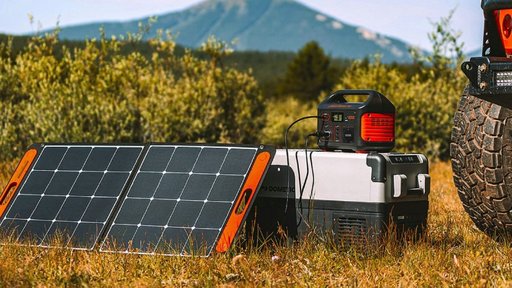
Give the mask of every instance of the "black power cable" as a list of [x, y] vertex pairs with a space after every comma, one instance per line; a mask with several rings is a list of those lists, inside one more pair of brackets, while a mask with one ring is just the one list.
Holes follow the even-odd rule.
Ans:
[[[298, 203], [300, 211], [300, 216], [299, 220], [297, 224], [297, 228], [302, 222], [303, 218], [303, 204], [302, 202], [303, 196], [308, 179], [309, 175], [308, 149], [308, 146], [309, 138], [314, 136], [318, 137], [318, 133], [316, 131], [315, 133], [311, 133], [306, 136], [305, 139], [305, 147], [304, 151], [305, 153], [306, 169], [306, 173], [303, 184], [300, 178], [300, 168], [299, 164], [298, 155], [299, 151], [297, 151], [295, 157], [296, 157], [297, 173], [299, 174], [299, 178], [300, 190]], [[315, 171], [311, 171], [313, 176]], [[312, 152], [311, 151], [310, 154], [310, 158], [312, 154]]]
[[[308, 134], [305, 139], [305, 149], [306, 173], [305, 178], [303, 184], [301, 178], [300, 167], [298, 159], [298, 155], [299, 151], [296, 151], [295, 156], [297, 168], [297, 172], [299, 179], [299, 199], [300, 217], [298, 222], [297, 227], [302, 223], [303, 219], [303, 206], [302, 201], [303, 195], [307, 182], [309, 175], [309, 167], [307, 149], [308, 151], [308, 142], [310, 137], [325, 138], [331, 134], [329, 132], [321, 131], [316, 131], [316, 132]], [[288, 126], [285, 133], [285, 147], [287, 166], [287, 192], [285, 208], [285, 215], [288, 210], [288, 203], [290, 199], [289, 194], [291, 190], [290, 183], [290, 166], [288, 146], [288, 135], [291, 128], [296, 124], [304, 120], [309, 119], [319, 119], [326, 120], [321, 116], [306, 116], [298, 119]], [[314, 177], [312, 154], [312, 151], [309, 156], [309, 159], [311, 163], [312, 182], [309, 203], [308, 205], [311, 206], [311, 199], [313, 192], [315, 182]], [[310, 214], [308, 210], [308, 220]], [[320, 126], [323, 127], [323, 124]]]
[[313, 162], [313, 157], [312, 159], [313, 152], [310, 153], [310, 158], [312, 178], [311, 190], [310, 192], [308, 204], [308, 216], [307, 218], [309, 222], [310, 220], [310, 215], [312, 203], [313, 193], [314, 193], [315, 179], [314, 167]]
[[[297, 172], [299, 183], [299, 198], [303, 197], [302, 196], [302, 184], [300, 168], [298, 157], [299, 152], [298, 149], [295, 153], [295, 158], [296, 162]], [[303, 217], [302, 216], [302, 207], [300, 199], [298, 204], [300, 209], [299, 212], [299, 219], [296, 225], [296, 227], [300, 227], [299, 226], [302, 222]], [[305, 181], [307, 181], [307, 175], [309, 171], [307, 170], [306, 174]]]
[[[289, 125], [286, 130], [285, 135], [285, 148], [287, 165], [288, 169], [287, 170], [287, 192], [285, 209], [285, 213], [287, 213], [288, 209], [289, 195], [291, 189], [290, 184], [290, 172], [289, 172], [291, 168], [290, 165], [289, 157], [288, 144], [288, 138], [289, 130], [296, 124], [304, 120], [309, 119], [319, 119], [323, 118], [319, 116], [314, 115], [316, 116], [308, 116], [302, 117], [296, 120]], [[299, 190], [300, 188], [300, 181], [299, 183]]]
[[[305, 152], [306, 170], [306, 174], [304, 180], [300, 188], [299, 201], [300, 217], [298, 222], [297, 227], [302, 223], [303, 217], [303, 204], [302, 202], [303, 196], [308, 179], [309, 175], [309, 168], [311, 165], [311, 171], [312, 181], [310, 193], [309, 198], [308, 207], [310, 207], [315, 183], [315, 178], [312, 154], [313, 156], [313, 150], [309, 154], [309, 163], [308, 160], [308, 152], [309, 138], [313, 137], [317, 137], [317, 138], [329, 136], [329, 133], [325, 132], [317, 132], [312, 133], [308, 134], [305, 139], [305, 146], [304, 150]], [[300, 174], [300, 170], [298, 158], [298, 150], [296, 153], [296, 157], [297, 171], [299, 175], [299, 183], [301, 183]], [[311, 209], [308, 209], [308, 216], [307, 218], [309, 222], [310, 212]]]

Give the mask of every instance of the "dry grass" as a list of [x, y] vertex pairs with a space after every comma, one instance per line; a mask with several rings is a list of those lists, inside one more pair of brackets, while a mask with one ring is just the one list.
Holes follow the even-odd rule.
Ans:
[[[317, 240], [304, 241], [292, 247], [279, 247], [270, 245], [261, 249], [241, 250], [206, 258], [153, 257], [145, 256], [80, 252], [63, 249], [41, 249], [30, 247], [9, 245], [0, 247], [0, 286], [6, 287], [25, 286], [157, 286], [229, 286], [360, 286], [364, 287], [383, 286], [428, 287], [451, 286], [512, 286], [512, 249], [509, 245], [495, 243], [476, 229], [462, 208], [452, 183], [449, 163], [438, 163], [431, 166], [432, 185], [431, 204], [429, 214], [429, 230], [426, 238], [418, 243], [410, 243], [401, 247], [389, 242], [381, 253], [366, 253], [354, 251], [340, 251]], [[2, 183], [7, 182], [7, 176], [13, 168], [13, 164], [6, 164], [1, 171]]]

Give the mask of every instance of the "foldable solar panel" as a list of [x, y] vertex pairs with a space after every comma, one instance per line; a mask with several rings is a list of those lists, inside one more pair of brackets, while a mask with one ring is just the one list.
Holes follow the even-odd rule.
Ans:
[[229, 248], [248, 212], [274, 153], [274, 149], [263, 146], [232, 146], [149, 144], [144, 146], [84, 145], [50, 145], [36, 145], [25, 154], [0, 199], [0, 212], [3, 216], [0, 226], [1, 231], [10, 231], [17, 240], [30, 239], [40, 246], [49, 246], [52, 240], [58, 233], [66, 236], [65, 242], [67, 246], [79, 249], [93, 249], [97, 243], [101, 243], [101, 251], [175, 255], [208, 255], [214, 250], [222, 252]]
[[151, 145], [117, 214], [101, 248], [102, 251], [137, 251], [141, 253], [157, 253], [173, 255], [187, 255], [193, 253], [204, 255], [209, 255], [213, 249], [224, 251], [229, 247], [252, 201], [271, 158], [271, 154], [257, 147], [204, 146], [177, 145]]
[[64, 242], [71, 247], [88, 250], [92, 249], [103, 231], [111, 214], [122, 193], [143, 150], [144, 146], [119, 146], [101, 145], [97, 146], [81, 145], [42, 145], [32, 147], [20, 164], [14, 176], [21, 173], [26, 173], [26, 177], [17, 181], [11, 181], [7, 191], [3, 197], [1, 204], [5, 205], [17, 185], [21, 184], [15, 197], [0, 224], [2, 230], [10, 229], [14, 233], [14, 237], [20, 240], [30, 239], [39, 246], [49, 246], [52, 239], [56, 237], [56, 233], [61, 233], [68, 237]]

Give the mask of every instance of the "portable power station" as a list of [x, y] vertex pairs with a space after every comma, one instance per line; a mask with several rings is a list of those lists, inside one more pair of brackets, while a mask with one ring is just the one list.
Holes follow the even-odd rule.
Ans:
[[[283, 230], [289, 239], [298, 239], [313, 229], [332, 234], [337, 243], [343, 244], [364, 243], [369, 240], [382, 240], [389, 228], [393, 228], [398, 239], [405, 235], [420, 236], [426, 226], [428, 209], [428, 197], [430, 189], [430, 178], [427, 158], [420, 154], [380, 153], [374, 152], [366, 154], [358, 153], [294, 150], [289, 150], [292, 161], [287, 165], [285, 149], [278, 149], [261, 187], [253, 208], [250, 221], [254, 221], [258, 230], [257, 235], [267, 237], [279, 235]], [[307, 169], [305, 161], [310, 161]]]
[[[387, 152], [393, 149], [395, 142], [395, 107], [386, 97], [377, 91], [369, 90], [342, 90], [334, 93], [318, 105], [318, 123], [317, 132], [323, 132], [324, 136], [318, 138], [318, 145], [320, 149], [332, 151], [334, 150], [355, 151], [380, 151]], [[351, 95], [367, 97], [365, 102], [348, 102], [346, 97]]]

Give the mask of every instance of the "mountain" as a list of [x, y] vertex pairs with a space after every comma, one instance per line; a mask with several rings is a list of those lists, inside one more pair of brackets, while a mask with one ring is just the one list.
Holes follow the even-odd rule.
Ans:
[[[211, 35], [215, 35], [219, 39], [229, 42], [235, 40], [234, 48], [238, 50], [277, 51], [298, 51], [307, 41], [315, 40], [333, 57], [357, 59], [376, 54], [381, 54], [383, 62], [409, 62], [409, 46], [402, 41], [382, 35], [364, 28], [350, 25], [309, 8], [293, 0], [209, 0], [196, 5], [186, 10], [159, 15], [147, 37], [154, 37], [158, 29], [170, 29], [176, 36], [176, 42], [182, 45], [190, 47], [198, 47]], [[86, 38], [99, 37], [99, 29], [103, 26], [107, 37], [123, 35], [127, 32], [136, 32], [140, 22], [147, 23], [148, 17], [125, 22], [116, 22], [94, 23], [74, 26], [62, 27], [60, 34], [61, 38], [71, 40], [82, 40]]]

